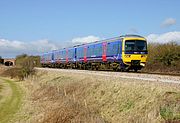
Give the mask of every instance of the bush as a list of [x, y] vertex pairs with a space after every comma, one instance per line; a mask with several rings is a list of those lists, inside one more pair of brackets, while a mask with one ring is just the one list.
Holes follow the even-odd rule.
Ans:
[[180, 45], [177, 44], [173, 42], [165, 44], [149, 44], [148, 47], [148, 52], [149, 50], [148, 57], [147, 65], [145, 69], [145, 70], [152, 71], [158, 71], [156, 70], [163, 71], [180, 71]]
[[22, 55], [20, 55], [16, 57], [16, 67], [10, 68], [5, 71], [4, 71], [3, 75], [6, 76], [10, 76], [12, 78], [18, 78], [19, 80], [23, 80], [29, 76], [30, 75], [36, 74], [35, 73], [34, 67], [39, 65], [40, 63], [38, 62], [39, 58], [38, 56], [29, 56], [25, 54]]
[[16, 66], [24, 66], [28, 65], [29, 67], [29, 65], [35, 67], [39, 67], [40, 65], [40, 57], [38, 56], [29, 56], [25, 54], [23, 54], [16, 57]]
[[0, 64], [3, 64], [4, 63], [4, 59], [0, 56]]

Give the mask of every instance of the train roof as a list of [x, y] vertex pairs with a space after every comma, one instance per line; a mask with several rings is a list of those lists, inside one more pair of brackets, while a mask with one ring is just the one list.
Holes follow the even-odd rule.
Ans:
[[133, 37], [144, 38], [143, 36], [137, 35], [129, 34], [127, 35], [121, 35], [120, 37], [124, 38], [129, 37]]

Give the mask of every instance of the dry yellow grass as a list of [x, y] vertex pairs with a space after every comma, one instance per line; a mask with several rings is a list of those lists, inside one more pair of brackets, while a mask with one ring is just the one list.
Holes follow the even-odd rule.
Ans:
[[172, 84], [153, 82], [138, 80], [117, 78], [105, 77], [93, 75], [84, 74], [61, 72], [44, 72], [40, 71], [36, 75], [31, 77], [24, 82], [26, 88], [29, 95], [30, 96], [26, 99], [30, 102], [24, 110], [28, 115], [28, 119], [26, 119], [26, 122], [53, 123], [67, 123], [71, 122], [78, 123], [80, 122], [91, 123], [97, 122], [98, 123], [108, 122], [117, 123], [134, 122], [143, 123], [172, 122], [179, 122], [179, 118], [180, 106], [179, 102], [180, 98], [179, 93], [180, 86], [176, 84]]

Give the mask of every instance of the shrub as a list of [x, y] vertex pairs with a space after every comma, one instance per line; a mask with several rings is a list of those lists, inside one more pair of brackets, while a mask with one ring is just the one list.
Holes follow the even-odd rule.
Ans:
[[39, 65], [39, 63], [37, 62], [39, 58], [38, 56], [29, 56], [25, 54], [23, 54], [16, 57], [16, 67], [10, 68], [3, 72], [3, 75], [6, 76], [10, 76], [12, 78], [18, 78], [20, 80], [24, 80], [24, 78], [26, 78], [30, 75], [36, 74], [35, 73], [34, 67]]
[[3, 64], [4, 63], [4, 59], [0, 56], [0, 64]]
[[149, 53], [148, 54], [148, 59], [147, 63], [146, 70], [151, 71], [157, 70], [164, 71], [170, 70], [173, 71], [179, 71], [180, 69], [180, 45], [177, 44], [173, 42], [165, 44], [150, 44], [148, 45], [148, 49]]

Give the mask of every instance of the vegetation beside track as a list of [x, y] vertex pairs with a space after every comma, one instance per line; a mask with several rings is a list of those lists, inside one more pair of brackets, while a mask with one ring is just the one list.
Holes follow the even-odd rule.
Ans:
[[3, 100], [0, 104], [0, 122], [2, 123], [6, 123], [12, 120], [14, 115], [15, 115], [20, 107], [22, 99], [22, 90], [18, 87], [14, 81], [2, 78], [0, 78], [1, 83], [3, 86], [3, 82], [4, 83], [8, 85], [6, 88], [1, 88], [2, 92], [3, 90], [4, 89], [10, 89], [8, 90], [12, 93], [8, 93], [8, 96], [7, 93], [0, 93], [1, 97], [2, 100], [3, 98]]
[[47, 71], [39, 71], [37, 74], [29, 78], [25, 83], [27, 87], [31, 94], [31, 98], [30, 100], [32, 109], [36, 109], [29, 120], [30, 122], [34, 122], [38, 120], [41, 123], [53, 123], [58, 121], [62, 123], [73, 122], [88, 122], [90, 123], [119, 122], [179, 122], [180, 120], [179, 114], [180, 110], [179, 104], [180, 96], [180, 86], [175, 84], [170, 84], [129, 79], [115, 78], [95, 75], [91, 75], [84, 73], [69, 72]]
[[160, 44], [149, 44], [148, 47], [148, 57], [146, 66], [143, 71], [146, 72], [164, 73], [165, 74], [180, 74], [180, 45], [179, 45], [175, 43], [171, 42], [172, 43]]

